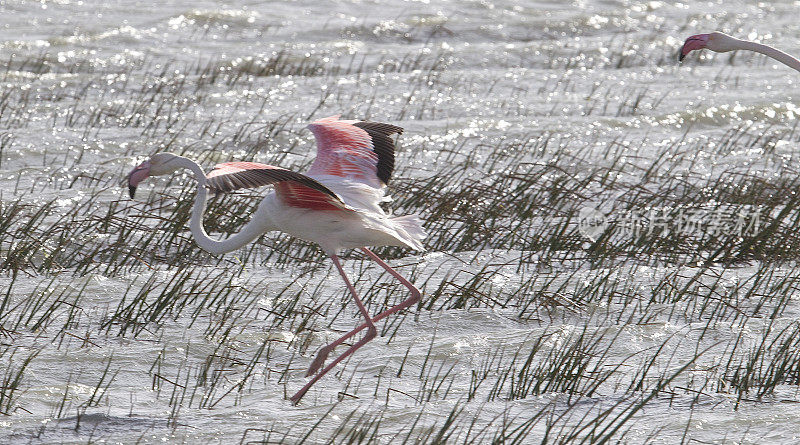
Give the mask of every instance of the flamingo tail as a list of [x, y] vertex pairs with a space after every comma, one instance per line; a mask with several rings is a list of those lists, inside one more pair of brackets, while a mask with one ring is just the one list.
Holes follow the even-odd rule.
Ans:
[[422, 221], [419, 216], [415, 214], [393, 217], [390, 219], [394, 223], [397, 230], [409, 247], [421, 251], [425, 251], [425, 249], [421, 242], [427, 235], [422, 225]]

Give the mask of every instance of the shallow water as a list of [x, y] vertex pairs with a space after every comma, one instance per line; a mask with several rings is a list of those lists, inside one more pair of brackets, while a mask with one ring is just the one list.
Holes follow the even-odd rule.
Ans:
[[[675, 4], [657, 1], [514, 2], [450, 1], [258, 2], [108, 2], [62, 1], [0, 2], [0, 302], [1, 442], [230, 442], [469, 441], [615, 439], [631, 442], [797, 443], [799, 416], [797, 263], [792, 179], [797, 177], [795, 85], [799, 74], [760, 55], [694, 53], [680, 66], [676, 53], [686, 36], [717, 29], [800, 54], [799, 7], [793, 2]], [[314, 144], [305, 122], [336, 114], [402, 125], [391, 207], [396, 214], [419, 212], [427, 222], [429, 252], [379, 251], [424, 292], [417, 308], [380, 324], [378, 337], [320, 381], [295, 408], [285, 399], [304, 384], [304, 371], [320, 347], [360, 321], [336, 271], [313, 246], [271, 233], [253, 247], [216, 259], [191, 242], [185, 219], [193, 194], [188, 176], [149, 181], [130, 202], [121, 179], [137, 162], [158, 151], [180, 152], [208, 166], [233, 159], [253, 160], [303, 171], [313, 159]], [[595, 209], [612, 225], [632, 216], [674, 224], [678, 206], [702, 221], [676, 238], [650, 233], [638, 241], [620, 229], [599, 247], [578, 228], [581, 208]], [[404, 289], [355, 252], [343, 262], [374, 313], [405, 298]], [[748, 218], [761, 211], [761, 225], [783, 221], [737, 258], [719, 259], [748, 240], [718, 241], [708, 221], [721, 214], [720, 232], [732, 232], [742, 211]], [[240, 228], [262, 190], [252, 194], [213, 201], [206, 224], [217, 236]]]

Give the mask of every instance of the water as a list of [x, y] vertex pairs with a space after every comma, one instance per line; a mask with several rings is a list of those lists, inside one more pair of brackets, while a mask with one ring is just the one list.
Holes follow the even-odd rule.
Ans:
[[[680, 66], [676, 54], [686, 36], [717, 29], [800, 54], [796, 3], [613, 1], [551, 2], [449, 1], [261, 2], [103, 2], [65, 1], [0, 2], [0, 266], [1, 326], [0, 441], [9, 443], [158, 442], [340, 442], [359, 435], [376, 442], [498, 440], [504, 435], [534, 440], [610, 435], [628, 442], [796, 443], [799, 418], [796, 245], [792, 185], [797, 172], [794, 90], [799, 74], [759, 55], [694, 53]], [[187, 176], [149, 181], [129, 202], [121, 179], [135, 164], [158, 150], [182, 153], [208, 166], [233, 159], [250, 159], [304, 171], [315, 150], [306, 121], [338, 114], [402, 125], [391, 206], [397, 214], [420, 212], [427, 221], [429, 252], [379, 251], [424, 291], [421, 306], [378, 326], [381, 336], [321, 380], [295, 408], [285, 399], [304, 384], [304, 371], [320, 347], [358, 323], [358, 314], [336, 272], [314, 247], [271, 233], [253, 247], [217, 259], [199, 251], [185, 228], [193, 187]], [[580, 209], [597, 209], [613, 225], [635, 216], [672, 225], [682, 215], [700, 215], [699, 227], [671, 227], [681, 236], [647, 232], [640, 241], [620, 228], [600, 249], [579, 232]], [[343, 262], [374, 313], [405, 298], [404, 289], [354, 253]], [[205, 226], [219, 234], [241, 227], [261, 191], [212, 204]], [[759, 213], [761, 230], [775, 217], [784, 222], [762, 237], [728, 238], [739, 216]], [[722, 216], [720, 233], [711, 233], [714, 214]], [[718, 256], [741, 248], [740, 258]]]

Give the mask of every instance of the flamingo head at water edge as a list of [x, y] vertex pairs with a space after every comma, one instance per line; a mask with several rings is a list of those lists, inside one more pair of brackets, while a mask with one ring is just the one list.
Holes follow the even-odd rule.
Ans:
[[685, 42], [681, 48], [679, 52], [679, 61], [683, 62], [683, 60], [689, 52], [706, 48], [709, 40], [709, 34], [699, 34], [688, 37]]
[[687, 38], [679, 53], [679, 61], [682, 61], [691, 51], [703, 49], [708, 49], [715, 52], [729, 52], [737, 49], [741, 49], [740, 44], [740, 40], [726, 34], [719, 32], [714, 32], [707, 34], [700, 34], [691, 36]]
[[174, 162], [179, 156], [169, 153], [157, 153], [148, 160], [143, 162], [128, 174], [128, 186], [130, 197], [133, 198], [138, 184], [150, 176], [157, 176], [171, 173], [181, 167]]

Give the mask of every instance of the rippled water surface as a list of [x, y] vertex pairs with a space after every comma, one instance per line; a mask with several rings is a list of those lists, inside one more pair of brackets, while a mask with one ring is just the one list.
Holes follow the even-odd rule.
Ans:
[[[800, 6], [793, 2], [539, 1], [168, 2], [0, 1], [0, 443], [164, 442], [247, 443], [560, 442], [616, 440], [632, 443], [797, 443], [800, 420], [800, 302], [797, 104], [793, 98], [800, 74], [759, 54], [694, 52], [679, 66], [676, 52], [688, 35], [718, 30], [800, 54]], [[319, 349], [361, 321], [335, 269], [316, 247], [274, 232], [238, 252], [216, 257], [196, 247], [187, 228], [194, 183], [186, 174], [148, 181], [130, 201], [123, 178], [137, 162], [160, 150], [184, 154], [210, 169], [215, 162], [252, 160], [304, 171], [314, 158], [314, 140], [305, 123], [334, 114], [402, 125], [390, 207], [397, 214], [419, 213], [426, 221], [428, 252], [383, 248], [376, 251], [424, 292], [419, 306], [378, 324], [380, 336], [323, 378], [295, 408], [286, 399], [305, 383], [305, 370]], [[405, 289], [355, 251], [342, 261], [373, 314], [406, 298]], [[215, 238], [240, 230], [265, 190], [213, 198], [204, 223]]]

